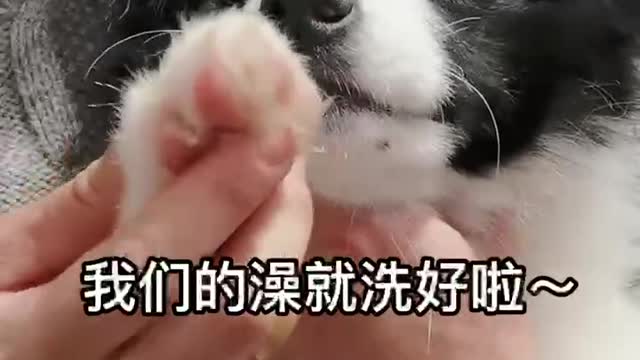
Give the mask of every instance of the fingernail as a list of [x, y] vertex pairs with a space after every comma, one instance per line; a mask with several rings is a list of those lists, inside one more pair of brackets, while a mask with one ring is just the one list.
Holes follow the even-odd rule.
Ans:
[[294, 137], [290, 129], [287, 129], [281, 133], [275, 136], [267, 137], [260, 148], [263, 159], [272, 165], [279, 165], [289, 160], [292, 160], [296, 151], [296, 145]]
[[99, 160], [104, 159], [104, 161], [107, 161], [112, 162], [117, 161], [117, 153], [113, 145], [110, 145], [106, 150], [103, 155]]
[[88, 184], [92, 190], [98, 193], [105, 192], [109, 193], [113, 190], [118, 191], [120, 186], [120, 175], [116, 152], [110, 147], [103, 155], [103, 156], [90, 164], [85, 171]]
[[280, 316], [267, 315], [266, 319], [271, 318], [273, 322], [272, 325], [272, 329], [268, 337], [266, 346], [254, 356], [256, 360], [267, 360], [282, 347], [291, 336], [297, 325], [299, 318], [297, 315]]

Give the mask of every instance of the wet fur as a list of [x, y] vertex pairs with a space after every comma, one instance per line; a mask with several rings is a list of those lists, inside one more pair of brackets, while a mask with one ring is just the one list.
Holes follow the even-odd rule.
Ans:
[[[487, 231], [496, 213], [508, 211], [515, 235], [524, 246], [528, 276], [547, 275], [560, 279], [573, 276], [581, 283], [578, 292], [567, 299], [545, 296], [529, 299], [529, 312], [533, 314], [541, 359], [595, 360], [600, 359], [632, 360], [639, 357], [635, 342], [640, 339], [640, 301], [634, 301], [632, 283], [640, 262], [637, 240], [640, 236], [640, 146], [637, 139], [640, 128], [637, 27], [640, 22], [640, 8], [634, 1], [524, 1], [400, 0], [379, 5], [381, 0], [367, 0], [371, 10], [338, 35], [324, 38], [292, 32], [286, 20], [278, 25], [288, 34], [296, 51], [310, 58], [309, 72], [325, 92], [346, 100], [341, 108], [327, 116], [317, 142], [349, 155], [339, 159], [319, 152], [310, 155], [309, 178], [314, 192], [349, 206], [383, 206], [429, 201], [454, 222], [470, 232]], [[114, 38], [122, 38], [142, 31], [178, 28], [178, 14], [199, 15], [220, 11], [215, 1], [140, 1], [130, 4], [124, 17], [114, 23]], [[157, 69], [161, 57], [152, 55], [170, 45], [166, 39], [135, 45], [142, 50], [110, 62], [110, 71], [122, 78], [132, 70]], [[124, 97], [124, 122], [133, 123], [137, 100], [166, 91], [152, 86], [135, 97]], [[351, 92], [365, 93], [387, 111], [348, 104]], [[393, 34], [394, 27], [373, 23], [359, 27], [383, 13], [391, 23], [401, 17], [403, 34]], [[130, 135], [128, 144], [151, 151], [143, 132], [129, 133], [121, 127], [120, 134]], [[153, 170], [130, 176], [142, 184], [154, 183]], [[144, 77], [136, 77], [131, 88], [140, 88]], [[121, 150], [125, 156], [141, 156], [133, 150]], [[127, 1], [113, 10], [119, 16]], [[341, 94], [336, 83], [351, 91]], [[367, 42], [359, 42], [357, 35], [367, 36]], [[272, 17], [280, 14], [265, 6]], [[154, 170], [157, 165], [142, 163]]]

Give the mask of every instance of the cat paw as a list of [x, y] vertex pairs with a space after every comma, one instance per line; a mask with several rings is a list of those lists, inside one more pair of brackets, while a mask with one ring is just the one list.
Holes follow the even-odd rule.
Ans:
[[311, 144], [325, 107], [315, 82], [309, 76], [302, 58], [293, 52], [287, 39], [265, 18], [258, 14], [231, 10], [220, 14], [199, 18], [185, 23], [181, 32], [174, 37], [157, 70], [144, 72], [137, 75], [124, 92], [120, 114], [121, 123], [114, 139], [114, 145], [122, 164], [125, 186], [125, 190], [121, 205], [121, 221], [127, 221], [139, 213], [145, 205], [173, 176], [170, 158], [176, 147], [194, 148], [206, 143], [212, 133], [226, 130], [243, 131], [261, 138], [279, 135], [286, 128], [293, 132], [301, 152]]

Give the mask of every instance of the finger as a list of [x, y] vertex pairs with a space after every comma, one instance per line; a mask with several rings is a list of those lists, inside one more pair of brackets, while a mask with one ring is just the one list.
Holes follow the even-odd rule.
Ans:
[[[312, 198], [305, 179], [305, 165], [303, 161], [298, 161], [292, 171], [292, 175], [281, 189], [280, 196], [273, 198], [241, 231], [238, 235], [238, 240], [246, 237], [246, 241], [230, 241], [224, 245], [221, 254], [229, 257], [240, 263], [246, 263], [250, 260], [249, 253], [255, 258], [266, 260], [271, 259], [295, 259], [302, 261], [309, 245], [313, 223], [313, 213]], [[264, 315], [253, 318], [257, 324], [252, 328], [261, 330], [261, 335], [266, 341], [255, 355], [256, 359], [266, 359], [286, 342], [294, 330], [300, 317], [293, 313], [286, 316]], [[228, 351], [233, 353], [243, 349], [229, 347]], [[220, 337], [230, 336], [221, 332]]]
[[37, 283], [45, 282], [56, 275], [83, 253], [107, 236], [115, 220], [117, 200], [121, 191], [120, 170], [114, 157], [109, 153], [92, 164], [71, 181], [40, 200], [0, 217], [0, 262], [3, 270], [0, 274], [0, 290], [15, 290]]
[[455, 229], [450, 225], [431, 207], [420, 205], [415, 205], [396, 213], [377, 214], [374, 218], [376, 233], [382, 234], [383, 238], [376, 241], [382, 249], [377, 251], [386, 256], [392, 254], [399, 257], [403, 262], [415, 266], [419, 266], [423, 257], [427, 256], [438, 259], [455, 258], [467, 258], [473, 255], [470, 250], [466, 239]]
[[[288, 338], [296, 324], [298, 316], [254, 316], [247, 313], [237, 316], [225, 315], [224, 310], [214, 314], [169, 317], [161, 319], [146, 333], [142, 335], [124, 356], [118, 356], [119, 359], [145, 359], [168, 358], [209, 359], [219, 357], [226, 359], [265, 359]], [[262, 259], [275, 258], [302, 258], [305, 253], [312, 226], [312, 212], [311, 197], [304, 181], [304, 163], [298, 162], [280, 186], [278, 190], [241, 228], [220, 250], [219, 256], [232, 258], [235, 264], [246, 264], [250, 258], [257, 257]]]
[[[88, 253], [55, 280], [32, 291], [30, 295], [38, 299], [42, 306], [36, 308], [20, 328], [28, 335], [31, 348], [54, 349], [56, 354], [64, 354], [66, 358], [79, 358], [104, 354], [133, 335], [147, 323], [149, 319], [138, 315], [128, 316], [115, 312], [97, 317], [85, 316], [78, 290], [82, 262], [112, 256], [124, 256], [142, 268], [149, 256], [158, 256], [195, 261], [205, 255], [213, 253], [235, 230], [269, 195], [290, 169], [293, 155], [293, 140], [288, 136], [267, 152], [245, 137], [240, 137], [221, 139], [219, 152], [208, 156], [197, 163], [164, 192], [151, 202], [140, 218], [129, 227], [122, 229]], [[73, 349], [68, 344], [77, 344]], [[48, 324], [43, 328], [38, 326], [42, 324]]]
[[413, 247], [420, 256], [429, 256], [438, 259], [463, 259], [474, 260], [476, 256], [467, 239], [462, 236], [459, 232], [444, 221], [438, 217], [435, 216], [428, 219], [417, 231]]

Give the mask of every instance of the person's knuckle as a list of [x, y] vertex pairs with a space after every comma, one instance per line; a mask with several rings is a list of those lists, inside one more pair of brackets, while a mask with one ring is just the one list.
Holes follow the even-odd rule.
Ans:
[[241, 174], [226, 177], [218, 182], [218, 188], [231, 206], [242, 209], [255, 207], [267, 196], [269, 192], [275, 185], [275, 181], [274, 176], [267, 171], [261, 169], [257, 166], [255, 171], [249, 174]]
[[137, 268], [141, 269], [145, 266], [150, 256], [158, 252], [158, 244], [168, 235], [157, 227], [140, 226], [142, 227], [132, 227], [128, 228], [124, 231], [117, 232], [114, 236], [115, 240], [112, 244], [109, 256], [116, 256], [122, 254], [129, 261], [133, 263]]
[[98, 191], [88, 177], [87, 172], [83, 172], [71, 181], [70, 188], [70, 195], [74, 202], [87, 207], [93, 207], [98, 197]]
[[257, 206], [266, 192], [264, 187], [254, 184], [249, 181], [233, 180], [231, 179], [221, 187], [223, 195], [230, 206], [240, 209], [249, 209]]

